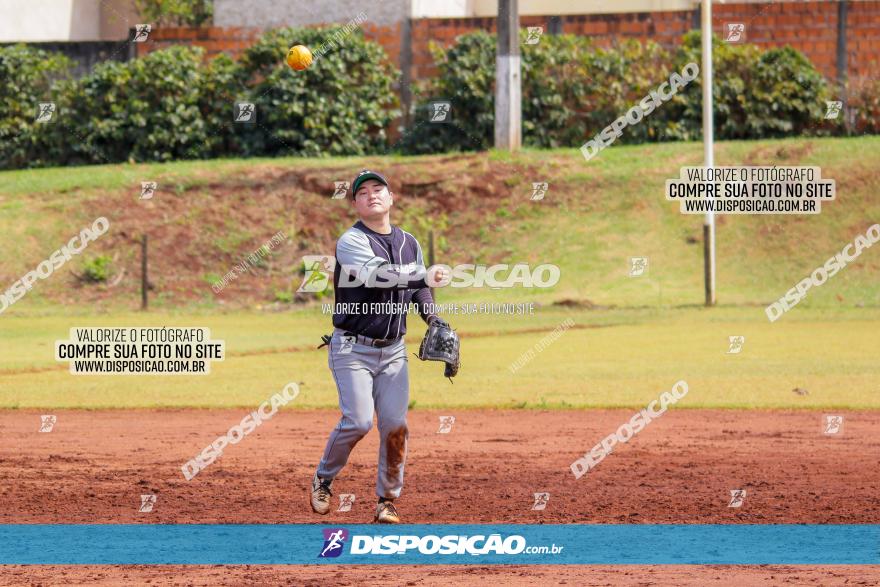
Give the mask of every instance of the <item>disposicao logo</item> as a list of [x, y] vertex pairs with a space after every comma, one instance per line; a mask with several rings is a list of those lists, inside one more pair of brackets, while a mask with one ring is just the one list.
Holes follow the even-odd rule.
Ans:
[[561, 553], [565, 547], [554, 544], [528, 546], [524, 536], [515, 534], [504, 536], [498, 533], [486, 535], [373, 535], [349, 534], [348, 530], [341, 528], [323, 529], [324, 542], [318, 558], [340, 557], [345, 548], [345, 543], [349, 541], [348, 551], [350, 555], [383, 555], [387, 556], [436, 555], [469, 555], [473, 556], [498, 555], [556, 555]]
[[338, 557], [342, 554], [344, 543], [349, 536], [348, 530], [341, 528], [331, 528], [329, 529], [323, 529], [324, 541], [322, 549], [318, 556], [320, 558], [331, 558]]

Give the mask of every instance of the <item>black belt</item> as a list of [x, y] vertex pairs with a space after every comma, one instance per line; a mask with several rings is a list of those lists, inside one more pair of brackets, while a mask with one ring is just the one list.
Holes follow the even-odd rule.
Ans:
[[390, 346], [400, 340], [401, 337], [386, 339], [380, 339], [372, 338], [346, 331], [343, 336], [355, 337], [356, 342], [369, 346], [377, 348], [382, 348]]

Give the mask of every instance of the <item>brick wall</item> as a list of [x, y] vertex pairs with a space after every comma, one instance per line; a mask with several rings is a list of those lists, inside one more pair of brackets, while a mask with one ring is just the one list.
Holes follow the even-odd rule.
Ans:
[[850, 76], [857, 77], [880, 77], [880, 1], [872, 1], [868, 2], [850, 2], [847, 22], [849, 43], [848, 48], [848, 63]]
[[[183, 27], [157, 27], [151, 31], [148, 41], [136, 44], [138, 56], [176, 44], [186, 44], [203, 47], [206, 51], [206, 57], [210, 58], [222, 52], [236, 56], [255, 41], [262, 33], [262, 29], [246, 27], [235, 28], [231, 27], [205, 27], [201, 28]], [[381, 44], [394, 64], [398, 64], [400, 56], [400, 23], [381, 27], [368, 22], [361, 26], [366, 38]]]
[[[746, 24], [747, 41], [765, 47], [790, 45], [803, 52], [829, 80], [837, 77], [836, 54], [838, 2], [825, 1], [812, 2], [738, 3], [716, 4], [713, 9], [713, 31], [721, 36], [726, 22], [740, 22]], [[623, 39], [653, 40], [669, 47], [676, 45], [681, 36], [694, 26], [696, 12], [667, 12], [559, 16], [562, 32], [590, 36], [601, 46]], [[850, 2], [848, 17], [848, 68], [850, 77], [880, 77], [880, 1]], [[428, 47], [431, 41], [444, 45], [451, 45], [458, 35], [477, 30], [495, 31], [495, 18], [452, 18], [448, 19], [422, 19], [412, 22], [412, 79], [416, 80], [436, 74]], [[209, 56], [222, 51], [235, 55], [250, 44], [260, 33], [259, 29], [210, 27], [203, 29], [171, 28], [156, 29], [151, 34], [150, 42], [139, 44], [138, 54], [180, 42], [195, 44], [206, 48]], [[399, 23], [385, 26], [365, 23], [363, 29], [366, 37], [379, 43], [386, 49], [393, 63], [400, 67], [401, 32]], [[526, 16], [521, 18], [521, 27], [542, 26], [548, 34], [550, 17]]]
[[[684, 33], [691, 29], [693, 12], [660, 12], [655, 13], [600, 14], [596, 15], [569, 15], [559, 17], [563, 33], [590, 36], [601, 46], [607, 46], [617, 39], [629, 38], [650, 39], [668, 46], [674, 45]], [[457, 36], [477, 30], [496, 31], [496, 18], [474, 18], [470, 19], [422, 19], [413, 23], [413, 75], [415, 79], [432, 76], [437, 72], [427, 47], [430, 41], [445, 45], [452, 44]], [[520, 19], [521, 28], [542, 26], [546, 35], [550, 27], [550, 16], [525, 16]]]
[[[738, 3], [713, 5], [713, 32], [722, 36], [727, 22], [746, 23], [747, 41], [766, 48], [789, 45], [803, 52], [829, 80], [837, 77], [836, 57], [838, 2], [826, 1], [810, 2]], [[609, 45], [615, 41], [630, 38], [654, 41], [668, 47], [676, 45], [683, 34], [692, 29], [698, 17], [697, 12], [668, 12], [583, 15], [568, 15], [560, 17], [563, 33], [591, 36], [600, 45]], [[848, 65], [850, 77], [868, 76], [873, 77], [880, 75], [880, 1], [850, 2], [847, 21], [848, 35]], [[413, 79], [434, 75], [435, 69], [427, 47], [430, 40], [446, 45], [451, 44], [458, 35], [481, 29], [495, 32], [495, 18], [469, 19], [426, 19], [413, 22]], [[521, 17], [521, 27], [543, 26], [547, 35], [550, 17]]]
[[[719, 5], [713, 15], [713, 27], [720, 36], [725, 22], [741, 22], [746, 24], [746, 40], [762, 47], [771, 47], [789, 45], [805, 54], [817, 68], [829, 79], [837, 79], [836, 55], [839, 2], [819, 2], [733, 5]], [[849, 30], [847, 35], [851, 46], [854, 39], [854, 31]]]
[[365, 38], [379, 43], [385, 50], [388, 54], [391, 61], [395, 66], [400, 67], [401, 36], [401, 27], [400, 23], [387, 26], [375, 26], [368, 22], [361, 25]]
[[136, 44], [138, 56], [176, 44], [186, 44], [203, 47], [209, 58], [223, 51], [234, 56], [255, 42], [261, 33], [260, 29], [252, 28], [208, 27], [199, 28], [185, 27], [154, 27], [147, 41]]

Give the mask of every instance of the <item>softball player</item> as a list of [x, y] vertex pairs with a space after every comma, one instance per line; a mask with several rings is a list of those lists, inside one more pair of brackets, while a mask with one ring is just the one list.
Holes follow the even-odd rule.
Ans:
[[[405, 344], [406, 316], [400, 309], [414, 303], [421, 316], [429, 325], [438, 318], [432, 313], [433, 299], [427, 283], [421, 246], [412, 235], [390, 223], [393, 194], [388, 188], [388, 181], [379, 173], [363, 170], [352, 183], [353, 206], [359, 220], [339, 238], [336, 245], [334, 277], [335, 303], [332, 335], [323, 339], [329, 347], [328, 364], [336, 383], [342, 417], [332, 431], [312, 482], [311, 505], [315, 513], [326, 514], [330, 511], [331, 484], [345, 465], [353, 448], [371, 429], [375, 410], [380, 438], [376, 491], [378, 498], [375, 523], [399, 523], [400, 519], [393, 503], [402, 490], [407, 448], [408, 431], [406, 418], [409, 400], [408, 361]], [[441, 283], [449, 278], [447, 269], [437, 268], [431, 276]], [[393, 279], [377, 283], [377, 273], [380, 269], [384, 276], [392, 275]], [[362, 311], [345, 314], [336, 310], [355, 307]], [[346, 281], [363, 285], [344, 287]]]

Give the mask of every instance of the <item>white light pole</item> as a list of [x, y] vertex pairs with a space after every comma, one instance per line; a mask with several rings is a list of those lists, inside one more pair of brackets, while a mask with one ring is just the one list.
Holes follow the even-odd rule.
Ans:
[[[714, 166], [713, 121], [713, 98], [712, 81], [713, 77], [712, 58], [712, 0], [702, 0], [702, 22], [701, 26], [703, 87], [703, 108], [702, 112], [704, 155], [704, 164], [706, 168]], [[711, 210], [705, 214], [703, 230], [704, 248], [705, 306], [715, 306], [716, 276], [715, 249], [715, 212]]]

